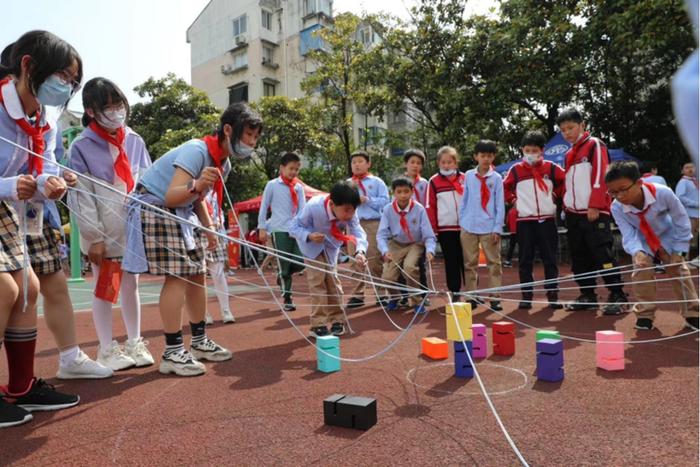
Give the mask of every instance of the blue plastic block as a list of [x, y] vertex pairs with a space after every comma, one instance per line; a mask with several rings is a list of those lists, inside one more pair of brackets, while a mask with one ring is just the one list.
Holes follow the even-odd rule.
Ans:
[[556, 339], [542, 339], [536, 342], [536, 351], [549, 354], [563, 353], [563, 344], [562, 340]]
[[316, 339], [319, 348], [317, 351], [317, 367], [319, 371], [327, 373], [338, 371], [341, 369], [339, 338], [336, 336], [323, 336]]
[[538, 380], [542, 380], [550, 382], [557, 382], [563, 380], [564, 376], [564, 372], [563, 368], [543, 368], [538, 366], [537, 371], [537, 376]]
[[455, 363], [455, 375], [456, 377], [465, 378], [473, 378], [474, 374], [474, 369], [470, 366], [464, 365], [460, 365], [456, 360]]
[[[464, 344], [461, 340], [459, 341], [455, 341], [453, 342], [453, 346], [455, 353], [460, 352], [464, 352]], [[465, 341], [467, 350], [472, 354], [472, 347], [473, 349], [472, 341]]]
[[472, 341], [466, 341], [466, 352], [464, 345], [461, 341], [456, 341], [453, 343], [454, 349], [454, 360], [456, 366], [471, 368], [471, 362], [467, 354], [467, 350], [470, 356], [473, 356], [472, 349]]
[[537, 353], [537, 368], [560, 368], [564, 366], [564, 362], [563, 353], [559, 353], [555, 354]]

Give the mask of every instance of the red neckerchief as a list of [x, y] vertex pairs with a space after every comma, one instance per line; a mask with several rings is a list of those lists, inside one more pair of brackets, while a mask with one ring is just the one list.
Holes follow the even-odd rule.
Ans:
[[126, 133], [123, 127], [118, 128], [115, 136], [109, 133], [93, 120], [89, 123], [89, 128], [101, 138], [118, 149], [118, 155], [114, 163], [114, 171], [116, 175], [126, 183], [127, 193], [131, 192], [134, 186], [134, 182], [130, 164], [124, 146]]
[[682, 178], [689, 180], [693, 183], [696, 188], [697, 190], [699, 186], [698, 181], [696, 178], [687, 176], [683, 176]]
[[208, 212], [211, 218], [214, 219], [214, 211], [212, 203], [207, 199], [205, 199], [204, 202]]
[[539, 169], [543, 164], [543, 160], [541, 160], [536, 163], [537, 164], [531, 165], [525, 161], [523, 165], [528, 168], [531, 172], [538, 188], [544, 193], [547, 194], [549, 193], [549, 189], [540, 172]]
[[420, 175], [416, 175], [414, 178], [413, 183], [413, 190], [416, 200], [420, 201], [421, 198], [420, 193], [418, 189], [418, 185], [420, 181]]
[[361, 190], [364, 196], [367, 196], [367, 192], [362, 182], [363, 179], [371, 175], [370, 173], [366, 173], [358, 176], [354, 175], [351, 177], [352, 181], [356, 183]]
[[[206, 145], [210, 156], [211, 156], [215, 163], [217, 168], [222, 175], [223, 173], [223, 166], [227, 158], [223, 153], [223, 150], [220, 145], [217, 136], [209, 135], [202, 138]], [[223, 206], [223, 186], [222, 177], [219, 178], [214, 185], [214, 190], [216, 194], [219, 206]]]
[[414, 240], [410, 231], [406, 216], [410, 212], [414, 205], [414, 201], [411, 199], [409, 202], [406, 212], [399, 209], [398, 202], [396, 199], [392, 204], [394, 210], [400, 217], [400, 226], [403, 231], [407, 236], [412, 243]]
[[484, 177], [478, 173], [478, 167], [475, 173], [476, 177], [481, 183], [480, 187], [481, 203], [482, 209], [488, 214], [489, 214], [487, 206], [490, 199], [490, 191], [488, 187], [486, 182], [491, 171], [490, 169]]
[[[650, 248], [655, 256], [661, 247], [661, 243], [657, 235], [656, 235], [646, 219], [645, 215], [651, 206], [651, 204], [642, 211], [638, 213], [634, 213], [639, 217], [640, 225], [640, 230]], [[656, 198], [656, 190], [655, 185], [643, 182], [643, 186], [647, 188], [653, 197]]]
[[458, 192], [459, 195], [463, 195], [464, 189], [463, 185], [459, 180], [459, 170], [455, 175], [451, 176], [444, 176], [453, 186], [454, 190]]
[[[15, 119], [16, 123], [31, 140], [32, 144], [32, 151], [37, 154], [43, 155], [45, 148], [44, 134], [51, 128], [48, 123], [40, 127], [41, 115], [38, 109], [35, 116], [35, 123], [33, 127], [25, 118]], [[30, 153], [28, 156], [28, 173], [31, 174], [41, 175], [43, 171], [43, 159]], [[8, 77], [0, 82], [0, 103], [4, 104], [1, 89], [10, 82], [10, 78]]]
[[[350, 242], [356, 245], [357, 241], [356, 236], [344, 234], [340, 229], [337, 224], [337, 218], [330, 219], [330, 215], [329, 218], [331, 225], [330, 234], [337, 240], [341, 242]], [[324, 207], [327, 214], [329, 209], [329, 204], [330, 196], [326, 196], [324, 203]]]
[[289, 187], [291, 199], [293, 204], [295, 214], [298, 210], [299, 203], [298, 196], [295, 189], [295, 185], [299, 182], [298, 178], [288, 179], [280, 175], [280, 179], [283, 183]]

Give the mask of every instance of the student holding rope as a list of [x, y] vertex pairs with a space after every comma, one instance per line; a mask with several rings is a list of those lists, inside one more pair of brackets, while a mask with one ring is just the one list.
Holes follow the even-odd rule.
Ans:
[[[221, 238], [219, 238], [215, 249], [207, 249], [206, 254], [206, 264], [213, 281], [223, 323], [235, 323], [235, 318], [230, 310], [228, 282], [226, 276], [226, 262], [228, 259], [226, 248], [227, 241]], [[226, 230], [224, 224], [224, 215], [214, 191], [210, 191], [205, 200], [207, 209], [212, 220], [215, 226], [212, 228], [222, 234], [226, 234]], [[214, 320], [207, 310], [205, 321], [207, 325], [213, 324]]]

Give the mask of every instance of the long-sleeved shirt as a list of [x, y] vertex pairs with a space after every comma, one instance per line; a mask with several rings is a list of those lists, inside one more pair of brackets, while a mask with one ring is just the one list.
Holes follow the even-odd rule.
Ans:
[[505, 214], [505, 207], [502, 177], [495, 170], [491, 169], [485, 174], [486, 182], [490, 195], [485, 211], [482, 206], [481, 182], [477, 177], [478, 172], [476, 168], [465, 172], [464, 183], [464, 193], [461, 201], [459, 219], [460, 227], [467, 232], [475, 234], [502, 233]]
[[[532, 166], [523, 160], [512, 166], [503, 182], [505, 201], [510, 204], [514, 204], [518, 214], [518, 221], [531, 220], [543, 221], [555, 217], [556, 211], [555, 196], [559, 196], [564, 187], [565, 179], [564, 170], [559, 166], [549, 161], [544, 160]], [[538, 176], [542, 178], [546, 191], [538, 182]]]
[[688, 252], [690, 240], [692, 236], [689, 218], [683, 206], [671, 189], [663, 185], [654, 184], [655, 196], [645, 182], [642, 187], [644, 198], [644, 203], [642, 211], [631, 205], [623, 204], [616, 200], [611, 204], [611, 212], [622, 234], [622, 247], [628, 254], [633, 255], [642, 250], [650, 255], [654, 255], [640, 229], [640, 219], [638, 214], [648, 208], [644, 216], [652, 230], [659, 239], [663, 248], [670, 254], [677, 252]]
[[464, 181], [464, 174], [457, 172], [456, 179], [452, 177], [447, 177], [439, 173], [430, 178], [426, 196], [426, 203], [425, 207], [432, 226], [435, 232], [454, 231], [460, 231], [459, 220], [459, 211], [462, 195], [458, 193], [452, 181], [453, 180], [458, 184], [463, 185]]
[[598, 139], [585, 132], [581, 137], [569, 150], [565, 156], [565, 191], [563, 199], [565, 210], [572, 213], [585, 214], [589, 208], [594, 208], [608, 214], [611, 201], [604, 179], [607, 170], [609, 158], [606, 145]]
[[675, 193], [685, 208], [689, 217], [694, 218], [700, 217], [699, 212], [699, 201], [700, 193], [698, 189], [698, 180], [694, 178], [683, 176], [676, 185]]
[[[400, 209], [396, 201], [384, 209], [376, 236], [378, 248], [382, 255], [386, 254], [389, 250], [388, 242], [392, 239], [402, 244], [420, 243], [424, 244], [427, 252], [435, 255], [436, 242], [436, 238], [425, 209], [420, 203], [411, 200], [404, 209]], [[405, 216], [411, 237], [406, 234], [401, 226], [401, 215], [396, 211], [405, 212]]]
[[[298, 203], [298, 207], [295, 211], [289, 187], [284, 183], [279, 176], [266, 184], [262, 197], [258, 218], [258, 228], [264, 229], [269, 232], [288, 232], [291, 221], [295, 215], [302, 211], [306, 203], [303, 186], [300, 182], [295, 185], [295, 191], [297, 195]], [[271, 216], [268, 220], [267, 215], [271, 207]]]
[[[303, 210], [292, 219], [289, 228], [289, 235], [296, 239], [301, 252], [306, 258], [315, 259], [324, 251], [330, 266], [335, 266], [340, 248], [343, 242], [333, 237], [331, 233], [332, 220], [336, 219], [327, 201], [330, 198], [326, 195], [318, 195], [307, 202]], [[360, 224], [356, 213], [348, 222], [337, 221], [337, 226], [341, 229], [346, 226], [348, 235], [353, 235], [356, 239], [358, 252], [366, 252], [368, 247], [367, 236]], [[320, 243], [308, 240], [309, 233], [319, 232], [325, 235], [324, 241]]]
[[[428, 180], [422, 177], [418, 177], [418, 180], [412, 179], [412, 181], [414, 184], [412, 199], [417, 202], [424, 206], [425, 206], [426, 202], [426, 197], [428, 185]], [[410, 179], [411, 177], [406, 176]]]
[[652, 183], [661, 185], [668, 186], [668, 184], [664, 178], [663, 176], [652, 174], [654, 173], [648, 172], [650, 173], [644, 173], [642, 176], [643, 181], [648, 183]]
[[[357, 215], [360, 220], [376, 220], [380, 219], [382, 211], [389, 202], [389, 195], [387, 187], [382, 179], [373, 175], [369, 174], [362, 179], [362, 185], [356, 182], [361, 196], [365, 196], [369, 199], [357, 208]], [[351, 177], [348, 181], [354, 181]]]

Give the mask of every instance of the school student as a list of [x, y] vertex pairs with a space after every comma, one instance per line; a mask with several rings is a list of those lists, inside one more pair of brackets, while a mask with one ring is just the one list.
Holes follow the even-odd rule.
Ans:
[[[497, 145], [491, 140], [480, 140], [475, 144], [474, 155], [477, 166], [473, 169], [467, 171], [464, 177], [464, 192], [460, 206], [459, 222], [462, 229], [460, 237], [464, 259], [466, 293], [477, 290], [479, 253], [483, 250], [487, 262], [489, 277], [489, 288], [500, 287], [502, 282], [501, 247], [501, 237], [505, 212], [502, 177], [495, 170], [493, 166], [497, 151]], [[502, 311], [498, 293], [491, 293], [490, 308], [496, 311]], [[469, 301], [473, 309], [482, 301], [471, 297]]]
[[[222, 113], [216, 133], [199, 140], [191, 140], [161, 156], [142, 177], [137, 190], [139, 202], [133, 200], [128, 207], [127, 244], [123, 265], [125, 271], [166, 276], [161, 292], [159, 304], [166, 344], [159, 368], [160, 373], [184, 376], [202, 375], [207, 370], [200, 360], [223, 361], [232, 359], [232, 353], [214, 342], [205, 332], [206, 301], [204, 251], [200, 237], [192, 226], [198, 222], [208, 230], [204, 231], [209, 249], [217, 248], [218, 236], [210, 230], [215, 227], [203, 200], [209, 190], [214, 189], [221, 206], [224, 188], [223, 182], [231, 171], [230, 157], [246, 158], [250, 156], [262, 129], [262, 120], [246, 103], [238, 103], [230, 106]], [[182, 335], [182, 309], [186, 301], [192, 337], [190, 351], [185, 350]], [[160, 210], [166, 210], [170, 215], [166, 217]]]
[[[412, 181], [405, 177], [399, 177], [392, 182], [393, 202], [383, 211], [377, 235], [377, 246], [385, 262], [382, 279], [391, 283], [396, 283], [403, 271], [405, 282], [411, 288], [420, 288], [419, 265], [424, 257], [430, 262], [434, 258], [436, 245], [436, 238], [424, 207], [418, 202], [412, 199], [414, 186]], [[421, 297], [413, 293], [409, 298], [416, 312], [421, 313], [425, 311], [425, 306]], [[392, 311], [398, 308], [398, 300], [394, 298], [388, 301], [387, 310]], [[385, 293], [390, 297], [397, 294], [388, 288]]]
[[320, 337], [332, 334], [338, 336], [343, 335], [345, 331], [345, 321], [342, 307], [343, 291], [337, 272], [337, 263], [340, 247], [347, 241], [355, 246], [355, 261], [363, 268], [366, 264], [367, 236], [361, 225], [355, 210], [362, 202], [356, 185], [348, 180], [334, 184], [328, 195], [320, 195], [310, 199], [303, 209], [290, 222], [289, 233], [297, 242], [307, 264], [306, 276], [311, 296], [310, 337]]
[[18, 39], [11, 50], [9, 67], [0, 66], [0, 136], [5, 139], [0, 141], [0, 345], [4, 344], [7, 360], [9, 382], [2, 389], [0, 400], [0, 428], [18, 425], [32, 420], [32, 411], [57, 410], [78, 405], [79, 396], [60, 393], [43, 380], [34, 376], [34, 359], [37, 331], [37, 298], [39, 291], [39, 282], [30, 264], [23, 237], [30, 228], [41, 232], [39, 221], [44, 218], [38, 212], [43, 201], [59, 199], [65, 194], [67, 187], [65, 180], [44, 170], [52, 163], [4, 141], [9, 140], [40, 155], [53, 158], [46, 150], [54, 147], [55, 131], [46, 121], [46, 106], [64, 106], [76, 91], [82, 78], [82, 61], [73, 46], [47, 31], [30, 31]]
[[438, 150], [437, 157], [439, 173], [430, 178], [426, 196], [426, 210], [433, 229], [436, 233], [443, 253], [448, 288], [454, 299], [460, 291], [463, 279], [463, 258], [462, 245], [460, 239], [459, 209], [464, 191], [464, 175], [458, 169], [458, 154], [455, 148], [447, 145]]
[[405, 176], [412, 181], [413, 187], [412, 199], [425, 207], [426, 202], [426, 195], [428, 184], [428, 180], [421, 176], [426, 160], [425, 154], [419, 149], [412, 148], [405, 151], [403, 156], [405, 172]]
[[[79, 228], [81, 252], [89, 258], [95, 280], [95, 289], [92, 302], [92, 316], [99, 342], [97, 361], [116, 372], [130, 367], [152, 365], [154, 361], [141, 335], [141, 309], [138, 291], [138, 275], [120, 271], [126, 237], [124, 203], [126, 195], [132, 193], [141, 176], [152, 164], [142, 138], [126, 125], [130, 109], [126, 97], [116, 84], [105, 78], [94, 78], [86, 83], [82, 92], [84, 112], [82, 122], [85, 128], [69, 149], [69, 165], [73, 170], [90, 178], [80, 176], [77, 187], [80, 191], [72, 191], [69, 195], [69, 205], [75, 216]], [[117, 300], [117, 296], [121, 298], [121, 314], [127, 334], [127, 339], [123, 346], [113, 339], [112, 306]], [[105, 288], [115, 275], [119, 278], [119, 290], [108, 292]]]
[[[351, 161], [352, 178], [348, 179], [358, 185], [360, 196], [360, 205], [357, 209], [357, 215], [368, 239], [367, 261], [372, 277], [379, 278], [382, 273], [383, 263], [376, 242], [376, 235], [382, 211], [389, 202], [388, 190], [383, 180], [370, 173], [371, 165], [370, 155], [363, 151], [358, 151], [352, 154]], [[354, 276], [357, 280], [347, 305], [349, 309], [358, 308], [364, 306], [364, 293], [366, 282], [360, 279], [366, 275], [366, 271], [363, 266], [363, 270], [359, 270]], [[354, 255], [354, 244], [349, 244], [348, 248], [349, 254]], [[359, 268], [357, 262], [354, 267]]]
[[[294, 263], [279, 257], [279, 268], [277, 281], [282, 290], [285, 311], [291, 311], [297, 310], [292, 298], [292, 274], [304, 271], [303, 259], [296, 241], [290, 237], [289, 228], [291, 221], [298, 213], [302, 211], [306, 203], [303, 185], [297, 177], [301, 166], [301, 160], [298, 154], [290, 151], [281, 156], [279, 170], [280, 176], [268, 182], [265, 187], [259, 212], [258, 223], [259, 238], [264, 244], [271, 237], [273, 245], [280, 255], [287, 255]], [[271, 217], [267, 219], [268, 211], [271, 211]]]
[[637, 166], [634, 162], [624, 161], [611, 164], [606, 174], [605, 179], [609, 193], [615, 200], [612, 204], [612, 214], [622, 234], [623, 249], [633, 257], [634, 271], [632, 275], [634, 293], [638, 302], [632, 307], [637, 317], [635, 328], [642, 330], [652, 330], [657, 300], [654, 265], [654, 257], [665, 264], [666, 272], [669, 277], [674, 278], [671, 282], [674, 298], [680, 301], [682, 313], [688, 327], [698, 330], [698, 295], [685, 260], [692, 236], [689, 218], [681, 202], [667, 186], [647, 182], [640, 174]]
[[[235, 318], [230, 308], [228, 283], [226, 275], [226, 261], [228, 260], [226, 248], [227, 243], [222, 237], [218, 237], [216, 249], [206, 249], [206, 265], [213, 282], [216, 296], [219, 304], [223, 324], [235, 323]], [[210, 191], [205, 198], [205, 203], [210, 216], [214, 224], [213, 229], [222, 234], [226, 234], [226, 230], [224, 224], [224, 215], [214, 191]], [[210, 326], [214, 321], [208, 310], [205, 316], [205, 323]]]

